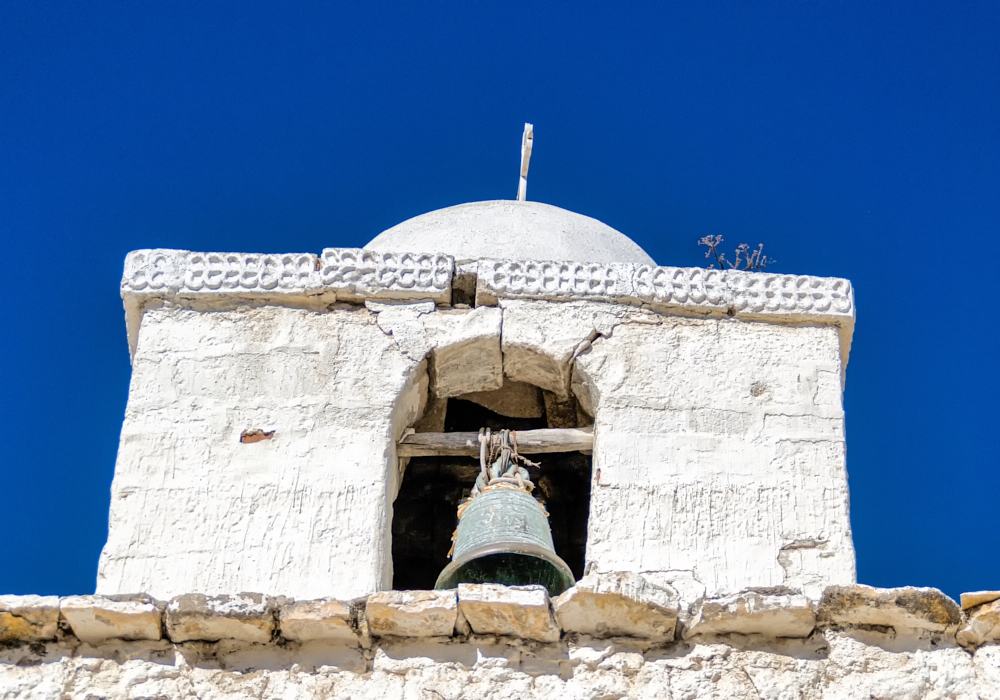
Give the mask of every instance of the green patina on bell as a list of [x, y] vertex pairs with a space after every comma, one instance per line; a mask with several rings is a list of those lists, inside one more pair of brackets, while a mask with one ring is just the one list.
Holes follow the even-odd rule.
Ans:
[[544, 585], [553, 598], [574, 584], [575, 580], [569, 567], [555, 552], [546, 512], [541, 503], [525, 490], [514, 488], [495, 488], [479, 493], [465, 505], [456, 532], [452, 562], [441, 572], [435, 585], [436, 590], [455, 588], [458, 583], [495, 583], [507, 585]]

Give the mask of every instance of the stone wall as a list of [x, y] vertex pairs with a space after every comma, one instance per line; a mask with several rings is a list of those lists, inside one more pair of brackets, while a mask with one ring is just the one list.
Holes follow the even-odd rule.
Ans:
[[626, 310], [612, 324], [609, 310], [569, 303], [504, 301], [504, 350], [546, 324], [571, 329], [582, 314], [600, 316], [591, 326], [601, 333], [576, 355], [573, 370], [574, 389], [595, 420], [594, 476], [587, 557], [589, 571], [637, 571], [678, 585], [682, 579], [710, 595], [725, 595], [749, 587], [785, 587], [817, 597], [826, 585], [854, 583], [854, 553], [849, 521], [839, 341], [835, 327], [790, 326], [719, 319], [689, 319]]
[[[426, 387], [426, 377], [376, 325], [374, 315], [364, 310], [326, 313], [276, 306], [230, 311], [207, 312], [163, 307], [145, 312], [136, 355], [112, 491], [109, 537], [101, 558], [97, 591], [105, 594], [141, 590], [164, 599], [188, 590], [215, 593], [255, 589], [309, 597], [330, 593], [351, 597], [389, 586], [385, 523], [394, 493], [394, 439], [403, 429], [393, 427], [394, 410], [410, 414], [399, 422], [405, 425], [417, 417], [421, 397], [401, 397], [407, 384]], [[254, 443], [240, 442], [243, 431], [274, 434]]]
[[122, 287], [134, 355], [132, 380], [113, 486], [108, 541], [101, 558], [97, 591], [103, 595], [141, 590], [163, 599], [191, 591], [210, 594], [249, 590], [301, 598], [362, 596], [392, 586], [390, 517], [403, 463], [395, 455], [395, 443], [417, 420], [429, 399], [499, 389], [505, 380], [538, 385], [558, 399], [573, 395], [595, 419], [594, 467], [587, 556], [588, 572], [628, 571], [705, 596], [728, 595], [750, 587], [794, 590], [816, 599], [825, 585], [854, 582], [854, 558], [849, 525], [841, 389], [853, 320], [853, 298], [847, 281], [642, 266], [480, 261], [472, 276], [479, 307], [450, 307], [453, 284], [470, 285], [468, 269], [457, 277], [450, 257], [329, 249], [321, 255], [270, 256], [144, 250], [129, 255]]
[[0, 698], [120, 699], [161, 698], [578, 698], [590, 700], [626, 698], [813, 699], [1000, 699], [1000, 591], [963, 596], [966, 611], [934, 589], [875, 589], [863, 586], [829, 587], [819, 602], [747, 591], [729, 598], [684, 601], [673, 592], [629, 574], [591, 576], [550, 604], [542, 587], [461, 586], [458, 591], [392, 591], [349, 602], [270, 599], [254, 594], [215, 597], [184, 595], [164, 604], [140, 595], [115, 599], [96, 596], [58, 598], [0, 596]]

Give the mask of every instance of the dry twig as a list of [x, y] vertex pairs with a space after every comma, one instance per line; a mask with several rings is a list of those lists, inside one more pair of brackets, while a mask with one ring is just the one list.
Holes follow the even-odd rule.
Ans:
[[748, 244], [742, 243], [736, 247], [734, 261], [727, 260], [725, 253], [719, 252], [719, 246], [724, 239], [721, 235], [710, 235], [699, 239], [699, 245], [704, 245], [708, 247], [705, 258], [714, 258], [716, 262], [709, 265], [709, 269], [715, 269], [717, 263], [720, 269], [730, 269], [748, 271], [760, 271], [775, 261], [763, 254], [763, 243], [759, 244], [755, 250], [751, 250]]

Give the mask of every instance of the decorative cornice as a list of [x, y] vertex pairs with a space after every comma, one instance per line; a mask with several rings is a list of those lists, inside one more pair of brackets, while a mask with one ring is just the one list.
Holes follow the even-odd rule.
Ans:
[[143, 310], [151, 302], [170, 300], [191, 304], [230, 304], [254, 301], [283, 305], [328, 304], [337, 301], [361, 302], [366, 299], [390, 301], [433, 301], [440, 304], [450, 304], [454, 261], [450, 256], [439, 254], [395, 253], [343, 248], [325, 249], [320, 257], [309, 253], [276, 254], [206, 253], [164, 249], [133, 250], [126, 258], [121, 293], [125, 308], [130, 350], [134, 354]]
[[385, 253], [358, 249], [325, 249], [321, 257], [307, 253], [280, 254], [206, 253], [160, 249], [134, 251], [127, 256], [121, 288], [123, 298], [129, 295], [156, 297], [246, 296], [251, 297], [332, 295], [339, 299], [369, 299], [430, 300], [440, 303], [449, 303], [453, 261], [451, 257], [440, 254]]
[[334, 291], [338, 299], [351, 300], [432, 300], [438, 303], [450, 304], [452, 279], [454, 274], [454, 258], [444, 254], [398, 253], [380, 252], [361, 249], [327, 248], [322, 253], [319, 278], [323, 289]]
[[[160, 249], [134, 251], [127, 256], [121, 290], [126, 309], [132, 351], [143, 309], [151, 301], [172, 299], [187, 303], [231, 304], [249, 301], [294, 305], [351, 301], [430, 301], [449, 306], [455, 272], [454, 258], [445, 254], [394, 253], [348, 248], [327, 248], [318, 256], [309, 253], [279, 254], [207, 253]], [[662, 313], [704, 317], [730, 316], [747, 320], [839, 326], [845, 362], [850, 345], [855, 313], [852, 285], [846, 279], [656, 266], [628, 263], [592, 263], [494, 260], [484, 259], [477, 262], [476, 305], [496, 305], [499, 299], [529, 299], [551, 301], [587, 300], [643, 306]]]
[[846, 279], [692, 268], [660, 267], [636, 264], [601, 264], [519, 261], [481, 260], [478, 265], [477, 304], [495, 304], [499, 298], [530, 299], [560, 301], [578, 300], [607, 301], [648, 306], [661, 310], [685, 311], [695, 315], [712, 315], [780, 317], [824, 324], [854, 322], [853, 289]]
[[646, 307], [660, 313], [702, 317], [733, 317], [744, 320], [780, 323], [837, 326], [840, 339], [842, 363], [846, 367], [853, 335], [855, 310], [852, 285], [847, 279], [696, 268], [663, 267], [629, 263], [597, 264], [565, 262], [481, 260], [478, 264], [476, 305], [496, 305], [500, 299], [526, 299], [552, 301], [588, 300], [621, 303]]

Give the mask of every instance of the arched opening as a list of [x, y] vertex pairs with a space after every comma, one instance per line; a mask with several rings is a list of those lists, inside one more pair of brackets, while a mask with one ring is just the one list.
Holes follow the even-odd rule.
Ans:
[[[479, 460], [473, 457], [432, 456], [411, 458], [406, 468], [393, 509], [392, 536], [393, 588], [397, 590], [432, 589], [440, 572], [448, 565], [459, 502], [468, 497], [480, 470]], [[590, 420], [576, 405], [574, 400], [560, 402], [536, 386], [509, 381], [499, 390], [451, 398], [436, 404], [432, 401], [426, 413], [437, 412], [435, 429], [445, 432], [475, 432], [484, 427], [497, 431], [504, 429], [522, 431], [553, 427], [573, 427], [590, 424]], [[585, 561], [591, 482], [591, 455], [576, 451], [529, 455], [540, 466], [528, 468], [530, 479], [536, 486], [534, 494], [547, 508], [555, 553], [567, 563], [577, 580], [582, 577]]]

